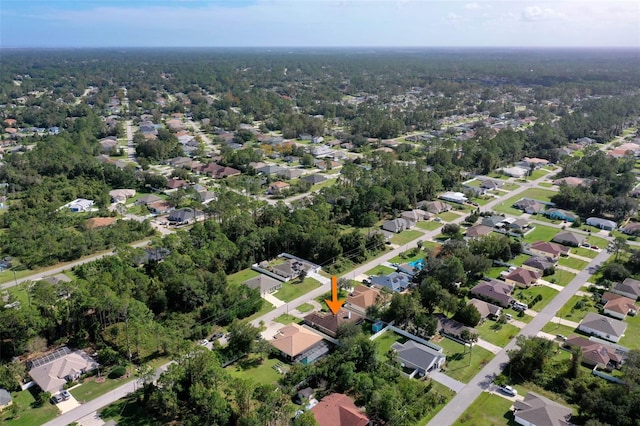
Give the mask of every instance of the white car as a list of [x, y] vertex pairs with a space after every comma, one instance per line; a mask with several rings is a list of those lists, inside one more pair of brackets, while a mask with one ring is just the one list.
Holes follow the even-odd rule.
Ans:
[[206, 339], [202, 339], [204, 340], [201, 340], [199, 344], [202, 346], [204, 346], [208, 345], [209, 341]]
[[506, 385], [501, 385], [503, 386], [499, 386], [499, 390], [505, 394], [515, 397], [518, 393], [516, 389], [515, 389], [510, 386]]

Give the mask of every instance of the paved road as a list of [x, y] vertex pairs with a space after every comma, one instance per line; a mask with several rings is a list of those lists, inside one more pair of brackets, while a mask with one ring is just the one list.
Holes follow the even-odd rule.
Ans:
[[129, 160], [136, 162], [135, 153], [135, 149], [133, 141], [133, 137], [132, 122], [131, 120], [126, 121], [127, 144], [127, 151]]
[[[507, 351], [516, 348], [515, 338], [499, 353], [430, 421], [427, 425], [434, 426], [447, 426], [453, 424], [457, 419], [483, 391], [489, 389], [492, 381], [501, 371], [503, 367], [508, 361]], [[521, 330], [520, 334], [527, 336], [535, 336], [555, 315], [558, 310], [582, 287], [591, 274], [585, 269], [578, 274], [562, 291]], [[591, 262], [589, 266], [594, 266], [607, 260], [611, 255], [603, 250]]]

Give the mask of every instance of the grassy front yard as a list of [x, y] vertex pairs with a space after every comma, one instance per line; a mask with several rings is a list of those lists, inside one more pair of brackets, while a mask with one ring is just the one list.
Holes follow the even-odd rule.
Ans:
[[631, 349], [640, 349], [640, 315], [632, 316], [627, 315], [624, 321], [628, 324], [625, 334], [622, 338], [619, 343], [620, 345], [625, 346]]
[[449, 376], [464, 383], [468, 383], [468, 381], [476, 375], [478, 371], [492, 359], [494, 355], [487, 350], [476, 345], [474, 345], [470, 360], [469, 348], [450, 339], [444, 337], [437, 341], [433, 341], [433, 343], [442, 347], [446, 355], [447, 359], [443, 372]]
[[28, 390], [12, 393], [13, 402], [18, 408], [17, 416], [13, 418], [9, 415], [11, 410], [5, 409], [0, 415], [0, 424], [6, 423], [15, 426], [30, 426], [43, 424], [53, 419], [58, 415], [59, 411], [56, 406], [47, 401], [40, 407], [32, 408], [31, 406], [35, 401], [34, 395]]
[[589, 263], [583, 260], [571, 257], [561, 257], [558, 262], [558, 264], [566, 267], [580, 271], [586, 268]]
[[287, 325], [293, 322], [297, 323], [302, 320], [294, 316], [287, 314], [282, 314], [274, 319], [274, 321], [283, 324], [283, 325]]
[[387, 275], [395, 271], [396, 270], [383, 265], [379, 265], [374, 268], [366, 272], [365, 274], [371, 276], [383, 275]]
[[277, 364], [282, 362], [276, 357], [265, 359], [262, 363], [256, 355], [251, 355], [240, 360], [225, 368], [225, 370], [235, 377], [252, 380], [261, 385], [274, 383], [279, 379], [281, 375], [274, 367]]
[[461, 216], [460, 215], [450, 211], [448, 212], [444, 212], [437, 215], [439, 218], [446, 222], [450, 222], [459, 218]]
[[252, 315], [246, 318], [247, 321], [253, 321], [253, 320], [258, 318], [275, 309], [275, 306], [265, 300], [262, 300], [262, 306], [260, 310]]
[[[517, 289], [514, 293], [516, 297], [519, 301], [524, 302], [528, 304], [530, 309], [540, 312], [559, 292], [550, 287], [544, 286], [535, 286], [527, 289]], [[542, 295], [542, 300], [532, 305], [532, 300], [538, 295]]]
[[297, 310], [302, 313], [306, 313], [311, 311], [313, 310], [313, 306], [311, 304], [307, 303], [304, 303], [296, 307]]
[[514, 337], [517, 335], [520, 329], [510, 324], [502, 324], [500, 329], [496, 330], [492, 328], [497, 322], [490, 320], [486, 320], [480, 325], [475, 327], [479, 334], [480, 338], [495, 345], [503, 347]]
[[575, 329], [567, 325], [565, 325], [556, 321], [551, 321], [545, 325], [542, 329], [542, 331], [553, 335], [557, 335], [560, 334], [566, 336], [564, 337], [568, 337], [571, 335], [576, 334]]
[[544, 277], [543, 279], [552, 283], [562, 286], [566, 286], [569, 282], [575, 278], [576, 274], [565, 270], [556, 269], [554, 274], [549, 276]]
[[479, 396], [456, 421], [453, 425], [458, 426], [478, 425], [487, 426], [509, 426], [516, 425], [513, 415], [510, 409], [513, 404], [511, 401], [498, 395], [486, 392], [482, 392]]
[[545, 241], [551, 241], [553, 238], [560, 230], [557, 228], [536, 224], [534, 229], [530, 232], [525, 235], [524, 240], [528, 242]]
[[598, 253], [597, 251], [586, 248], [580, 247], [576, 248], [573, 248], [569, 251], [572, 253], [579, 256], [586, 257], [592, 259], [596, 257]]
[[117, 379], [112, 379], [106, 378], [104, 382], [96, 382], [96, 377], [92, 377], [88, 379], [81, 385], [69, 391], [80, 403], [87, 402], [107, 393], [120, 386], [135, 379], [134, 374], [128, 378], [124, 377]]
[[530, 256], [525, 254], [520, 254], [515, 257], [508, 262], [516, 266], [522, 266], [523, 263], [530, 258]]
[[416, 230], [406, 230], [402, 232], [393, 236], [390, 240], [391, 243], [399, 245], [403, 245], [408, 243], [425, 235], [421, 232]]
[[250, 268], [248, 268], [233, 274], [227, 276], [227, 280], [228, 284], [233, 285], [237, 285], [257, 276], [261, 273]]
[[283, 283], [282, 288], [273, 294], [275, 297], [285, 302], [289, 302], [321, 286], [321, 283], [316, 280], [312, 278], [305, 278], [301, 284], [298, 279]]
[[579, 322], [590, 312], [598, 313], [598, 309], [594, 307], [593, 301], [589, 298], [584, 298], [581, 296], [574, 295], [569, 300], [557, 313], [556, 316], [575, 322]]
[[416, 224], [417, 227], [424, 230], [431, 231], [435, 230], [439, 228], [443, 225], [441, 222], [431, 221], [421, 221]]
[[596, 246], [600, 249], [605, 250], [608, 245], [609, 241], [607, 239], [600, 237], [591, 235], [586, 238], [586, 241], [592, 246]]

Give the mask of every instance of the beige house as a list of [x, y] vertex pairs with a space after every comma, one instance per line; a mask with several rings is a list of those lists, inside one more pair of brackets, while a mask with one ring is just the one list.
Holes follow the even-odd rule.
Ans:
[[329, 352], [328, 346], [323, 342], [323, 338], [318, 334], [311, 330], [294, 323], [292, 323], [279, 329], [274, 337], [269, 343], [281, 352], [291, 360], [305, 364], [311, 363]]
[[70, 381], [77, 380], [81, 375], [98, 368], [98, 363], [83, 351], [79, 351], [71, 352], [68, 348], [64, 347], [50, 355], [32, 361], [27, 365], [30, 367], [29, 374], [34, 381], [43, 391], [55, 393], [63, 389], [64, 384]]

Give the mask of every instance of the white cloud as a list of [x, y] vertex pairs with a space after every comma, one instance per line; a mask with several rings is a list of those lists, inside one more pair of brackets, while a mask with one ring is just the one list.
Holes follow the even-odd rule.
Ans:
[[566, 16], [564, 14], [553, 9], [549, 8], [542, 8], [538, 6], [531, 6], [525, 8], [522, 12], [521, 18], [525, 21], [538, 21], [556, 19], [564, 18]]
[[469, 3], [464, 6], [466, 10], [477, 10], [483, 8], [476, 2], [471, 2], [473, 3]]

